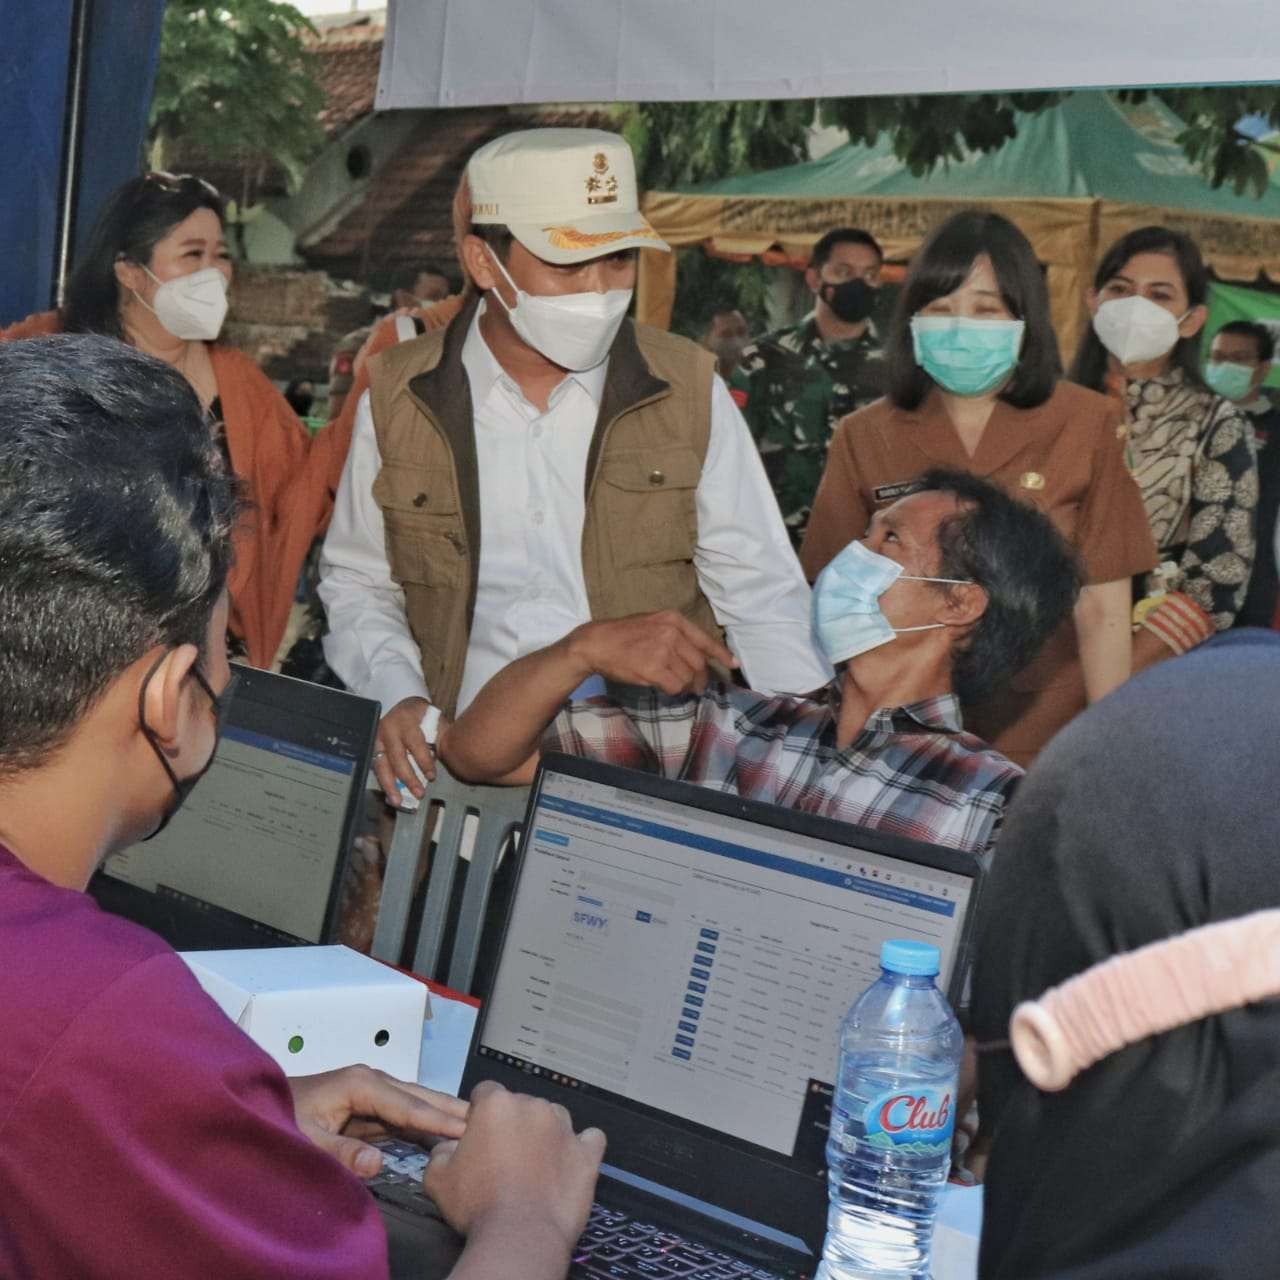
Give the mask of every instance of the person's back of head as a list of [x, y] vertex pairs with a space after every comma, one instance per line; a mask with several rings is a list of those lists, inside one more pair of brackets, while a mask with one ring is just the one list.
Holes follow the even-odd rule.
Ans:
[[[1009, 1050], [1013, 1011], [1107, 962], [1193, 930], [1280, 909], [1280, 880], [1275, 873], [1280, 756], [1270, 747], [1280, 689], [1280, 636], [1258, 629], [1223, 633], [1184, 656], [1142, 672], [1081, 714], [1051, 741], [1022, 784], [1002, 835], [980, 909], [973, 983], [973, 1023], [978, 1042], [983, 1125], [995, 1136], [984, 1191], [981, 1275], [995, 1278], [1111, 1276], [1148, 1280], [1175, 1275], [1267, 1279], [1275, 1275], [1280, 1232], [1267, 1214], [1243, 1207], [1272, 1205], [1280, 1171], [1280, 1139], [1273, 1118], [1280, 1073], [1280, 1003], [1274, 997], [1206, 1013], [1201, 1000], [1233, 958], [1224, 947], [1208, 965], [1181, 972], [1166, 952], [1159, 976], [1173, 982], [1175, 1015], [1160, 1006], [1170, 993], [1112, 968], [1111, 998], [1089, 1025], [1089, 1039], [1104, 1043], [1105, 1052], [1058, 1093], [1042, 1093]], [[1139, 1018], [1158, 1011], [1167, 1028], [1107, 1052], [1108, 1021], [1127, 1012]], [[1277, 975], [1274, 946], [1251, 951], [1257, 970]]]
[[977, 583], [987, 595], [986, 608], [952, 653], [952, 684], [961, 701], [972, 702], [989, 695], [1031, 662], [1052, 633], [1070, 615], [1081, 585], [1080, 568], [1069, 546], [1044, 514], [989, 482], [966, 472], [937, 468], [926, 472], [917, 483], [917, 490], [950, 493], [959, 505], [958, 513], [943, 520], [937, 534], [940, 553], [938, 573], [944, 578]]
[[69, 335], [0, 345], [0, 707], [0, 777], [38, 766], [59, 748], [116, 677], [156, 646], [205, 645], [211, 614], [224, 589], [231, 560], [231, 534], [238, 507], [236, 489], [211, 438], [196, 396], [181, 373], [113, 339], [87, 335]]

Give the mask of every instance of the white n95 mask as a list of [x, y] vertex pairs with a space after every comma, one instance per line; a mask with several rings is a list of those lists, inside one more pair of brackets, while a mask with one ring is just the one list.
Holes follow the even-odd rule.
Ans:
[[625, 289], [557, 295], [531, 295], [519, 288], [490, 248], [491, 257], [516, 295], [516, 305], [508, 308], [496, 289], [490, 291], [506, 311], [517, 334], [531, 347], [562, 368], [580, 372], [596, 367], [606, 358], [630, 305], [633, 290]]
[[226, 276], [217, 267], [210, 267], [162, 283], [145, 265], [144, 270], [158, 285], [153, 304], [147, 304], [138, 294], [134, 294], [143, 305], [148, 307], [170, 334], [179, 339], [213, 341], [218, 337], [228, 309]]
[[1156, 360], [1168, 354], [1179, 340], [1178, 326], [1185, 317], [1177, 318], [1164, 308], [1140, 295], [1103, 301], [1093, 318], [1093, 328], [1104, 347], [1124, 366]]
[[942, 628], [948, 624], [936, 623], [895, 629], [879, 607], [879, 598], [898, 578], [960, 585], [969, 581], [904, 574], [898, 563], [869, 549], [860, 541], [854, 541], [842, 550], [817, 577], [812, 594], [811, 617], [815, 638], [832, 664], [848, 660], [892, 640], [898, 633]]

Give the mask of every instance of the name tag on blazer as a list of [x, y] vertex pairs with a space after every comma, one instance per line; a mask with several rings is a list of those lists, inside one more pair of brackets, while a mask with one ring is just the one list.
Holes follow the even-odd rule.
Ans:
[[918, 487], [918, 481], [899, 482], [874, 487], [873, 492], [874, 501], [879, 505], [891, 503], [915, 491]]

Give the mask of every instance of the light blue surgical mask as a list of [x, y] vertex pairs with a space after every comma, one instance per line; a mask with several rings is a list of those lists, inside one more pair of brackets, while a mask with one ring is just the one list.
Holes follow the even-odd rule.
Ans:
[[1219, 395], [1234, 401], [1243, 400], [1249, 393], [1256, 370], [1254, 367], [1233, 362], [1209, 362], [1205, 368], [1205, 379], [1210, 388]]
[[975, 319], [963, 317], [917, 315], [910, 321], [915, 360], [936, 384], [955, 395], [974, 396], [985, 394], [1000, 385], [1017, 366], [1026, 325], [1022, 320]]
[[956, 584], [970, 581], [903, 574], [898, 563], [871, 550], [858, 540], [843, 549], [818, 576], [813, 588], [811, 611], [813, 630], [818, 643], [833, 664], [845, 661], [890, 641], [899, 633], [940, 628], [949, 624], [937, 623], [901, 628], [894, 628], [880, 609], [879, 598], [898, 579]]

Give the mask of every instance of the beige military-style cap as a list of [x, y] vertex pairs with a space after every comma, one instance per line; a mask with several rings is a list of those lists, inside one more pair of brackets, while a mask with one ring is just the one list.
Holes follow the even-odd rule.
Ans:
[[579, 262], [629, 248], [670, 249], [639, 211], [634, 162], [629, 145], [619, 134], [586, 128], [545, 128], [514, 132], [491, 141], [471, 156], [467, 170], [474, 224], [505, 224], [526, 250], [544, 260], [558, 265]]

